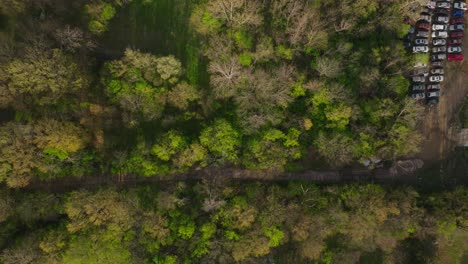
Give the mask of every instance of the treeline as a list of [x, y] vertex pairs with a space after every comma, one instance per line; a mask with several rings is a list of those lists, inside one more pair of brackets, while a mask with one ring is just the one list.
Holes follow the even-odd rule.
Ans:
[[429, 194], [421, 194], [409, 187], [391, 188], [385, 189], [376, 185], [318, 186], [305, 183], [293, 182], [286, 185], [269, 185], [262, 183], [230, 184], [219, 178], [213, 180], [188, 184], [182, 182], [160, 186], [149, 186], [118, 190], [111, 188], [94, 191], [81, 190], [62, 194], [36, 193], [21, 193], [5, 190], [0, 193], [0, 218], [1, 260], [6, 264], [47, 263], [126, 263], [155, 263], [159, 264], [192, 263], [298, 263], [412, 263], [465, 263], [468, 256], [468, 191], [461, 187], [455, 190]]
[[399, 40], [403, 27], [403, 18], [417, 1], [401, 0], [390, 1], [382, 0], [272, 1], [218, 0], [200, 1], [191, 11], [186, 24], [197, 43], [187, 48], [191, 58], [184, 61], [172, 55], [153, 54], [128, 48], [119, 59], [110, 60], [98, 52], [107, 49], [99, 42], [115, 15], [127, 5], [150, 5], [152, 1], [98, 0], [65, 1], [61, 0], [6, 0], [0, 2], [0, 112], [0, 180], [12, 187], [22, 187], [37, 179], [45, 180], [69, 176], [92, 175], [97, 173], [134, 174], [147, 176], [171, 174], [208, 166], [241, 166], [248, 169], [299, 170], [305, 166], [340, 167], [370, 160], [391, 160], [417, 152], [421, 137], [414, 129], [423, 109], [406, 96], [408, 84], [402, 74], [411, 62]]

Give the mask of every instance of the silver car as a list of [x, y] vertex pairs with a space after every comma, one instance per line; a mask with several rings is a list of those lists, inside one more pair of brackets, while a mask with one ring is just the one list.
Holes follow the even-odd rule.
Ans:
[[439, 47], [435, 47], [432, 49], [433, 53], [437, 53], [446, 52], [447, 50], [446, 46], [437, 46]]

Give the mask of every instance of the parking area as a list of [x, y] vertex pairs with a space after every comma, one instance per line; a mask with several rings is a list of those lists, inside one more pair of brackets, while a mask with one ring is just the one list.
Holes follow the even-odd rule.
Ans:
[[458, 0], [452, 1], [447, 0], [443, 1], [428, 1], [427, 5], [421, 10], [419, 20], [413, 23], [409, 22], [412, 26], [408, 35], [405, 39], [405, 44], [415, 55], [415, 62], [414, 69], [410, 77], [411, 79], [410, 96], [415, 99], [423, 101], [430, 105], [438, 104], [445, 91], [442, 84], [446, 79], [446, 75], [445, 71], [446, 63], [459, 62], [464, 60], [463, 50], [464, 24], [464, 15], [467, 8], [465, 1]]

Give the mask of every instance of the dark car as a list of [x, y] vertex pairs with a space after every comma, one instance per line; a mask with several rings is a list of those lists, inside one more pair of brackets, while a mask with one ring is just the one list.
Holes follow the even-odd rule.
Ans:
[[417, 100], [422, 99], [423, 99], [425, 98], [425, 94], [423, 93], [416, 93], [411, 95], [412, 98]]
[[437, 10], [436, 11], [437, 14], [449, 15], [449, 11], [446, 9], [439, 9]]
[[454, 10], [452, 14], [452, 17], [456, 18], [459, 17], [464, 17], [464, 11], [462, 10]]
[[420, 24], [416, 27], [419, 29], [422, 29], [429, 30], [430, 28], [431, 27], [429, 23], [418, 23]]
[[453, 31], [455, 32], [451, 32], [450, 35], [451, 38], [463, 38], [464, 36], [464, 35], [463, 31]]
[[461, 38], [453, 38], [448, 40], [448, 45], [451, 46], [461, 45], [463, 41], [463, 39]]
[[457, 24], [464, 23], [464, 19], [460, 17], [456, 18], [453, 18], [450, 20], [450, 24]]
[[426, 87], [424, 84], [414, 84], [412, 87], [412, 91], [424, 91]]
[[435, 105], [439, 103], [439, 98], [437, 97], [433, 97], [429, 99], [428, 98], [427, 103], [429, 105]]

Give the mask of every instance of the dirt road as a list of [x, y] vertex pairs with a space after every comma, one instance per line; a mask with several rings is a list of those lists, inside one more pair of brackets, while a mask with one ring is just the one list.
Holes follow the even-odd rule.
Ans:
[[[466, 59], [462, 62], [446, 62], [445, 69], [445, 81], [443, 82], [442, 93], [439, 104], [431, 107], [427, 107], [421, 126], [421, 131], [424, 137], [424, 141], [421, 147], [421, 151], [417, 156], [427, 162], [436, 161], [446, 158], [455, 145], [457, 137], [457, 132], [454, 123], [459, 110], [463, 103], [465, 97], [468, 93], [468, 30], [465, 30], [465, 35], [463, 43], [463, 52]], [[466, 20], [468, 22], [468, 17]]]

